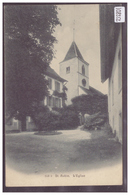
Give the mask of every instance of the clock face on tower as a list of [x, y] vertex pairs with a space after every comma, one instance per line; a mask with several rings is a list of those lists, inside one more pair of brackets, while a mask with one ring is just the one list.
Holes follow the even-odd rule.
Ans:
[[82, 79], [82, 84], [85, 88], [86, 84], [86, 80], [84, 79]]

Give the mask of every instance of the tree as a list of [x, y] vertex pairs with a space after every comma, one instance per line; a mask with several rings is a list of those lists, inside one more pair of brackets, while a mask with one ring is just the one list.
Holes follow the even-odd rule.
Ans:
[[72, 103], [75, 108], [77, 111], [82, 113], [82, 115], [87, 114], [94, 114], [99, 112], [103, 113], [107, 113], [108, 111], [107, 95], [100, 95], [94, 94], [96, 95], [92, 94], [94, 95], [84, 95], [78, 96], [72, 99]]
[[40, 101], [44, 99], [48, 92], [47, 87], [47, 82], [44, 76], [47, 67], [50, 63], [53, 58], [55, 53], [53, 45], [56, 41], [56, 39], [53, 35], [56, 26], [60, 24], [59, 20], [57, 16], [57, 6], [53, 5], [47, 5], [19, 4], [4, 4], [4, 55], [5, 77], [5, 97], [6, 113], [11, 117], [15, 117], [21, 121], [22, 126], [22, 130], [26, 130], [26, 116], [30, 116], [34, 114], [33, 113], [34, 107], [38, 105]]

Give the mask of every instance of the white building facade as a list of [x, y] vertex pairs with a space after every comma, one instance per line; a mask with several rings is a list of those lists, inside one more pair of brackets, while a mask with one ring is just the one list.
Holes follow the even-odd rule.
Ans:
[[[122, 117], [123, 116], [122, 103], [123, 103], [122, 98], [123, 93], [122, 92], [122, 57], [123, 59], [122, 50], [122, 24], [117, 24], [113, 22], [113, 15], [114, 5], [112, 5], [108, 6], [104, 4], [105, 5], [100, 5], [100, 35], [101, 55], [101, 78], [102, 82], [105, 82], [108, 78], [108, 105], [109, 119], [109, 123], [116, 138], [122, 143], [123, 128]], [[107, 14], [109, 11], [109, 15]]]
[[109, 122], [113, 130], [113, 132], [119, 140], [121, 143], [122, 141], [122, 52], [121, 35], [121, 30], [120, 32], [117, 45], [115, 56], [113, 64], [112, 71], [111, 75], [109, 79], [108, 86], [109, 91], [108, 98], [108, 106], [109, 118]]

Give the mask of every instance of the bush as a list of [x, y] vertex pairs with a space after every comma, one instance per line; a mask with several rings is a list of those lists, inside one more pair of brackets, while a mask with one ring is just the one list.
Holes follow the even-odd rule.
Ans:
[[79, 124], [79, 118], [77, 113], [73, 111], [68, 109], [69, 110], [66, 109], [64, 110], [63, 111], [60, 117], [60, 127], [63, 129], [72, 129], [76, 128]]
[[86, 114], [86, 113], [90, 115], [94, 114], [98, 112], [104, 113], [108, 113], [108, 99], [107, 95], [99, 95], [95, 94], [97, 95], [83, 95], [77, 96], [71, 100], [72, 102], [72, 104], [78, 112], [81, 112], [82, 114]]
[[86, 116], [85, 122], [83, 128], [85, 129], [92, 130], [97, 129], [101, 129], [101, 128], [108, 120], [108, 115], [106, 114], [101, 114], [100, 112], [95, 114], [94, 114], [87, 117]]
[[79, 120], [78, 113], [72, 108], [68, 106], [69, 107], [61, 108], [55, 108], [51, 111], [48, 109], [40, 109], [40, 111], [36, 113], [34, 118], [33, 120], [39, 131], [44, 131], [59, 130], [68, 129], [72, 129], [76, 128], [79, 124]]
[[58, 115], [50, 111], [48, 111], [46, 110], [45, 112], [43, 111], [39, 113], [35, 116], [34, 122], [37, 127], [39, 131], [41, 131], [46, 130], [44, 131], [52, 130], [56, 130], [58, 128], [59, 122], [59, 113]]
[[79, 124], [79, 120], [78, 113], [72, 105], [68, 105], [70, 106], [66, 106], [63, 108], [53, 108], [54, 110], [59, 112], [60, 114], [60, 119], [59, 117], [60, 125], [60, 129], [72, 129], [76, 128]]

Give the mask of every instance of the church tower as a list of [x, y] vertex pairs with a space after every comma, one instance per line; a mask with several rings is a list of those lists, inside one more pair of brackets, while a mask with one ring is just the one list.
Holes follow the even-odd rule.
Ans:
[[60, 76], [66, 80], [68, 81], [66, 85], [67, 89], [68, 87], [67, 96], [67, 105], [71, 104], [71, 99], [82, 94], [87, 94], [87, 91], [89, 91], [89, 65], [83, 58], [75, 42], [76, 41], [73, 41], [63, 61], [61, 62], [60, 63]]

